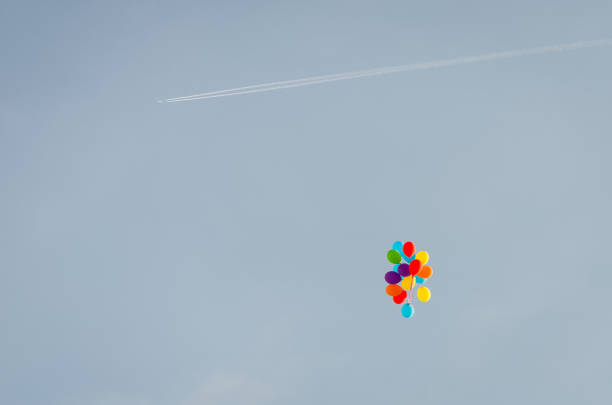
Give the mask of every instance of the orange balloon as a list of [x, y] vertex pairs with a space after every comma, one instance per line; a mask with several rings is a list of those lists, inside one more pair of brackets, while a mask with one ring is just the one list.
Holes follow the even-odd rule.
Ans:
[[394, 297], [399, 295], [404, 291], [399, 285], [395, 284], [391, 284], [386, 287], [386, 293], [390, 296]]
[[432, 268], [430, 266], [426, 265], [424, 266], [423, 266], [417, 275], [418, 277], [423, 278], [428, 278], [432, 276], [433, 272]]

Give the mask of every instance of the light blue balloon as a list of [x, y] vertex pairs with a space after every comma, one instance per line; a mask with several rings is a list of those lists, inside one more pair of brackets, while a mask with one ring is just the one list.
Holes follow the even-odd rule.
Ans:
[[399, 251], [400, 253], [402, 252], [402, 248], [403, 246], [402, 242], [398, 241], [397, 241], [393, 243], [393, 245], [392, 249]]
[[412, 257], [408, 257], [402, 252], [404, 251], [400, 251], [400, 253], [403, 259], [408, 263], [410, 263], [413, 259], [414, 261], [415, 255], [411, 256]]
[[425, 281], [426, 280], [417, 276], [415, 276], [416, 283], [423, 284]]
[[403, 316], [407, 318], [409, 318], [413, 316], [414, 312], [414, 308], [413, 306], [409, 304], [406, 304], [402, 306], [401, 311]]
[[394, 264], [393, 271], [398, 272], [398, 270], [399, 264], [396, 264], [395, 266]]

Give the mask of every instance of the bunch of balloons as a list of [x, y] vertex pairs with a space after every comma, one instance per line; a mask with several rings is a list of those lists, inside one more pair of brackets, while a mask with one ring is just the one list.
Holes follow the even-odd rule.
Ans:
[[386, 293], [393, 298], [394, 303], [402, 305], [401, 312], [404, 317], [408, 318], [412, 317], [414, 313], [413, 299], [413, 291], [416, 287], [416, 296], [422, 302], [430, 301], [431, 293], [429, 289], [423, 285], [433, 274], [432, 268], [427, 264], [429, 260], [429, 254], [425, 251], [416, 252], [415, 244], [410, 241], [403, 243], [398, 241], [393, 244], [393, 248], [387, 252], [387, 259], [394, 265], [393, 270], [385, 273], [385, 280], [388, 284], [386, 288]]

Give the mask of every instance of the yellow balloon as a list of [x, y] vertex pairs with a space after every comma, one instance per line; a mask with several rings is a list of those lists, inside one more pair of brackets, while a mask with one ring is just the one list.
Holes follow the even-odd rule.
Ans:
[[427, 287], [423, 286], [421, 286], [417, 291], [417, 296], [419, 300], [423, 302], [427, 302], [429, 301], [431, 297], [431, 293], [429, 289]]
[[428, 262], [429, 258], [429, 255], [427, 251], [419, 251], [414, 258], [420, 261], [422, 265], [424, 265]]
[[413, 276], [407, 276], [406, 278], [405, 276], [401, 282], [401, 285], [404, 290], [409, 291], [415, 284], [415, 280], [414, 282]]

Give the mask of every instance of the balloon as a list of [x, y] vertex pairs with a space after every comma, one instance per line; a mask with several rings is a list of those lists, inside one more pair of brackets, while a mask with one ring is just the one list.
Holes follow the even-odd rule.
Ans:
[[401, 263], [401, 256], [398, 251], [397, 251], [393, 249], [391, 250], [389, 250], [387, 254], [387, 259], [393, 264], [397, 264]]
[[417, 296], [419, 300], [423, 302], [427, 302], [429, 301], [431, 297], [431, 293], [429, 289], [427, 287], [423, 286], [421, 286], [417, 291]]
[[404, 260], [408, 263], [412, 260], [411, 257], [405, 255], [404, 251], [403, 253], [403, 248], [399, 250], [401, 255]]
[[407, 241], [409, 242], [404, 243], [403, 248], [402, 250], [405, 256], [410, 257], [414, 254], [415, 250], [415, 246], [413, 242]]
[[401, 280], [401, 287], [405, 290], [410, 290], [414, 285], [414, 280], [412, 276], [408, 276]]
[[398, 265], [398, 269], [397, 270], [399, 274], [403, 277], [410, 275], [409, 266], [407, 263], [402, 263]]
[[419, 277], [425, 279], [431, 277], [433, 273], [433, 271], [431, 267], [426, 265], [427, 266], [423, 266], [417, 274]]
[[393, 271], [390, 271], [385, 274], [385, 281], [390, 284], [396, 284], [400, 282], [401, 280], [401, 276], [397, 273]]
[[406, 304], [402, 306], [401, 311], [402, 315], [407, 318], [408, 318], [412, 317], [414, 313], [414, 309], [412, 305], [408, 304]]
[[419, 251], [416, 255], [416, 259], [418, 260], [424, 265], [428, 262], [429, 258], [429, 255], [427, 251]]
[[393, 301], [397, 304], [402, 304], [405, 300], [407, 296], [407, 292], [406, 291], [402, 291], [399, 295], [393, 297]]
[[395, 250], [396, 250], [401, 253], [402, 251], [402, 242], [398, 241], [397, 241], [393, 243], [392, 249]]
[[404, 291], [403, 290], [399, 285], [395, 284], [391, 284], [387, 286], [385, 290], [388, 295], [394, 297], [402, 293]]
[[418, 259], [416, 259], [409, 263], [409, 271], [411, 275], [416, 275], [421, 269], [422, 264], [421, 263]]
[[[415, 308], [414, 306], [416, 301], [423, 302], [428, 302], [431, 298], [431, 290], [423, 285], [433, 274], [433, 269], [427, 264], [430, 259], [429, 252], [422, 250], [417, 252], [414, 243], [410, 241], [403, 243], [399, 241], [395, 241], [392, 245], [392, 249], [387, 252], [387, 260], [392, 263], [392, 271], [387, 271], [384, 276], [387, 283], [385, 290], [386, 294], [392, 297], [393, 302], [400, 305], [402, 316], [406, 318], [410, 318], [414, 316]], [[413, 293], [415, 296], [414, 302], [412, 299]]]

